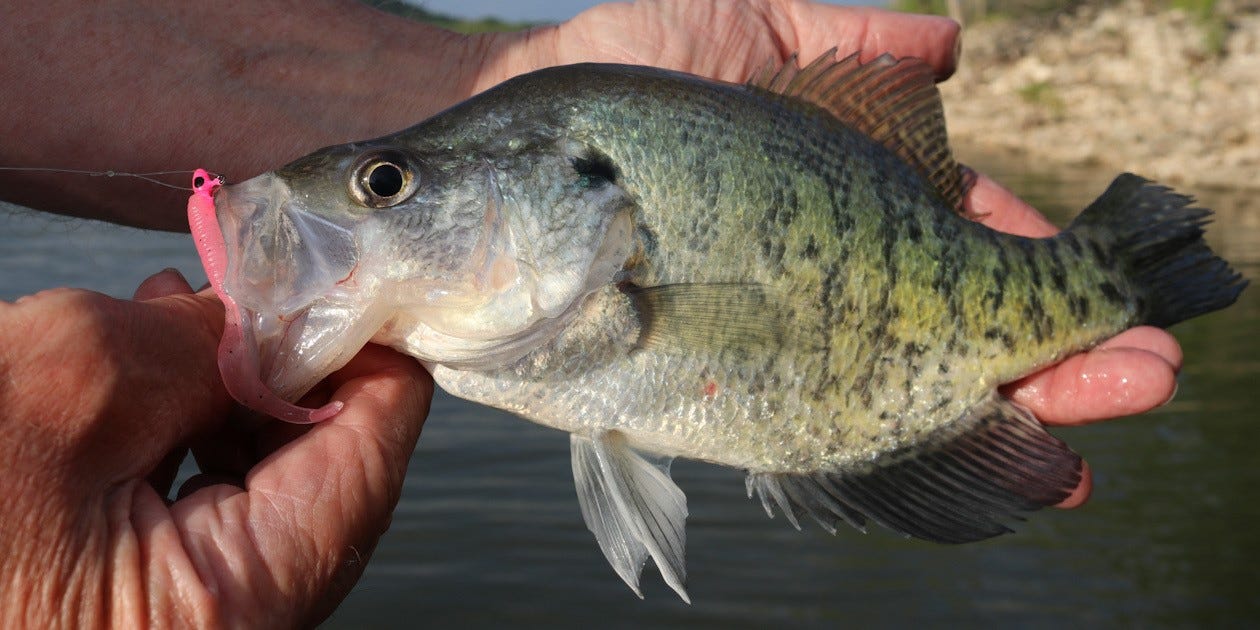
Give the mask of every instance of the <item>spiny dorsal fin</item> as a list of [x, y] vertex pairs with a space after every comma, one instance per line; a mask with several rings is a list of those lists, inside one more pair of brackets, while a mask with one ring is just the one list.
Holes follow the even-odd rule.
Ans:
[[955, 162], [948, 144], [942, 103], [929, 65], [921, 59], [909, 58], [898, 60], [886, 54], [863, 64], [856, 53], [836, 62], [834, 48], [803, 68], [798, 66], [795, 53], [780, 68], [770, 64], [748, 81], [748, 85], [810, 103], [831, 113], [843, 123], [879, 142], [921, 172], [952, 207], [961, 212], [963, 198], [973, 179]]

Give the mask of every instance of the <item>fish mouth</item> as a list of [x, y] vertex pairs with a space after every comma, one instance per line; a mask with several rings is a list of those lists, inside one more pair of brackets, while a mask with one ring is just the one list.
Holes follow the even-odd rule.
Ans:
[[[371, 308], [374, 283], [359, 272], [359, 249], [351, 224], [342, 224], [312, 212], [293, 196], [283, 181], [270, 173], [218, 190], [213, 199], [214, 222], [206, 222], [218, 228], [219, 238], [198, 238], [203, 261], [226, 310], [225, 333], [219, 349], [219, 363], [226, 387], [238, 401], [256, 410], [294, 422], [317, 421], [316, 414], [290, 405], [326, 376], [344, 365], [364, 346], [384, 320], [367, 312]], [[222, 261], [218, 273], [211, 272], [214, 260]], [[202, 241], [216, 245], [202, 248]]]

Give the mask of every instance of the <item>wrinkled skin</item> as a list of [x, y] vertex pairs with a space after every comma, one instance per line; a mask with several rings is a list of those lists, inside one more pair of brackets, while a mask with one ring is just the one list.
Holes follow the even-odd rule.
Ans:
[[[326, 615], [357, 580], [398, 499], [405, 468], [427, 411], [433, 387], [427, 374], [411, 360], [379, 347], [370, 348], [326, 382], [314, 398], [336, 397], [347, 405], [337, 417], [308, 431], [278, 422], [250, 429], [233, 410], [212, 357], [222, 326], [222, 308], [214, 298], [194, 294], [178, 274], [165, 272], [149, 279], [136, 292], [137, 302], [118, 300], [85, 291], [58, 288], [0, 306], [0, 371], [8, 377], [0, 395], [4, 415], [0, 437], [8, 447], [0, 488], [9, 503], [0, 522], [2, 625], [16, 627], [116, 625], [135, 628], [146, 619], [160, 625], [277, 627], [314, 622]], [[165, 502], [179, 462], [191, 444], [204, 473], [186, 483], [173, 505]], [[38, 344], [23, 340], [35, 330], [40, 331]]]
[[[348, 405], [341, 415], [310, 430], [281, 424], [250, 432], [233, 420], [213, 362], [223, 309], [167, 275], [146, 282], [134, 303], [79, 291], [56, 291], [0, 308], [0, 438], [8, 455], [0, 461], [0, 581], [0, 625], [8, 627], [182, 625], [309, 626], [326, 616], [350, 588], [388, 519], [425, 412], [429, 380], [409, 359], [372, 347], [315, 391], [313, 402], [332, 393]], [[562, 26], [518, 34], [462, 38], [386, 15], [346, 0], [171, 3], [154, 0], [96, 3], [63, 1], [0, 3], [0, 57], [41, 62], [0, 64], [5, 163], [141, 172], [199, 163], [216, 166], [236, 182], [321, 146], [393, 132], [516, 73], [581, 60], [655, 64], [705, 74], [745, 71], [797, 47], [809, 59], [832, 46], [928, 58], [942, 79], [953, 71], [958, 30], [950, 21], [795, 2], [644, 2], [597, 7]], [[1007, 392], [1052, 424], [1078, 424], [1145, 411], [1169, 399], [1182, 355], [1171, 335], [1140, 327], [1007, 388]], [[0, 196], [30, 205], [154, 228], [182, 229], [185, 194], [103, 178], [57, 179], [9, 175], [0, 178]], [[968, 202], [995, 229], [1038, 236], [1055, 230], [1039, 214], [984, 178]], [[169, 505], [160, 500], [189, 444], [206, 472]], [[363, 91], [342, 91], [383, 69], [407, 68]], [[188, 121], [216, 126], [190, 142]], [[1079, 504], [1089, 491], [1087, 482], [1067, 504]]]

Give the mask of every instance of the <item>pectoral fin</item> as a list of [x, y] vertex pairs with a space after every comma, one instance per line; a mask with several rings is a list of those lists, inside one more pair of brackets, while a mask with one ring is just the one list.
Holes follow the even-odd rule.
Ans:
[[625, 287], [639, 316], [641, 328], [637, 346], [707, 353], [756, 353], [777, 350], [790, 340], [785, 324], [786, 306], [772, 290], [757, 283], [680, 283], [646, 287]]
[[647, 557], [652, 557], [666, 582], [689, 604], [689, 597], [683, 585], [685, 580], [685, 522], [687, 514], [686, 497], [669, 476], [669, 460], [654, 464], [630, 448], [618, 432], [606, 432], [592, 438], [571, 434], [572, 464], [581, 511], [588, 527], [594, 534], [604, 554], [619, 576], [642, 598], [638, 579]]
[[866, 470], [845, 472], [787, 473], [750, 473], [747, 483], [750, 498], [756, 492], [769, 515], [774, 502], [795, 526], [799, 516], [808, 515], [832, 533], [841, 520], [861, 529], [866, 517], [904, 535], [941, 543], [961, 543], [984, 539], [1012, 531], [1008, 525], [1022, 514], [1064, 501], [1079, 484], [1082, 473], [1082, 459], [1061, 441], [1044, 430], [1028, 410], [997, 395], [972, 409], [966, 418], [945, 429], [925, 443], [885, 457]]

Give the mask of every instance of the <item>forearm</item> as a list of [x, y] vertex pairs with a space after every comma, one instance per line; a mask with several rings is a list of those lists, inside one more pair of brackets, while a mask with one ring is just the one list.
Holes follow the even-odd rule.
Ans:
[[[388, 133], [411, 124], [470, 94], [474, 86], [469, 69], [482, 53], [474, 40], [381, 12], [351, 0], [171, 3], [159, 0], [96, 3], [57, 0], [0, 4], [0, 60], [0, 87], [6, 112], [0, 119], [0, 165], [126, 172], [145, 172], [208, 167], [237, 182], [322, 146]], [[0, 198], [40, 209], [160, 229], [184, 230], [184, 193], [133, 179], [1, 172]]]

